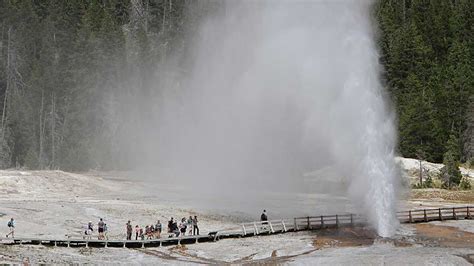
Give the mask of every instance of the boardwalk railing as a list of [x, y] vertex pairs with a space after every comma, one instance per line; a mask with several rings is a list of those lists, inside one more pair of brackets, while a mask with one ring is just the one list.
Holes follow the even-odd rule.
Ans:
[[356, 224], [360, 224], [366, 222], [360, 215], [350, 214], [342, 214], [340, 215], [330, 215], [314, 216], [300, 217], [294, 218], [294, 225], [295, 231], [302, 230], [308, 230], [329, 228], [333, 227], [346, 226], [352, 226]]
[[[284, 219], [265, 221], [259, 221], [244, 223], [237, 227], [215, 231], [205, 235], [164, 238], [148, 240], [109, 240], [73, 239], [42, 239], [20, 238], [9, 239], [7, 238], [0, 239], [3, 244], [21, 244], [43, 245], [73, 247], [112, 247], [139, 248], [163, 246], [168, 245], [191, 244], [201, 242], [216, 241], [223, 238], [247, 237], [265, 234], [273, 234], [306, 230], [313, 230], [346, 226], [351, 226], [368, 223], [362, 216], [351, 214], [339, 214], [337, 215], [329, 215], [298, 217], [290, 219]], [[412, 223], [449, 220], [466, 219], [474, 219], [474, 206], [467, 206], [465, 207], [437, 208], [411, 210], [398, 212], [397, 217], [401, 223]]]
[[398, 211], [397, 218], [403, 223], [412, 223], [423, 222], [436, 221], [449, 220], [466, 219], [470, 219], [474, 218], [474, 206], [467, 206], [465, 207], [438, 208], [412, 210], [399, 212]]

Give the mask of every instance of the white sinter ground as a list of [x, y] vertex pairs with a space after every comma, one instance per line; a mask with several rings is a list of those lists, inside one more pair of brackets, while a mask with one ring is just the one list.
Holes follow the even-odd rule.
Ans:
[[[99, 217], [104, 218], [110, 230], [110, 238], [124, 238], [124, 225], [129, 218], [134, 225], [153, 224], [158, 218], [165, 224], [170, 217], [178, 218], [196, 215], [200, 218], [200, 228], [203, 233], [213, 230], [232, 227], [243, 221], [258, 219], [260, 206], [255, 206], [255, 213], [253, 213], [229, 199], [223, 203], [234, 205], [237, 210], [221, 208], [214, 209], [196, 206], [200, 201], [205, 202], [206, 197], [193, 201], [186, 196], [186, 191], [163, 186], [156, 186], [149, 190], [146, 182], [132, 181], [123, 174], [115, 173], [99, 173], [75, 174], [58, 171], [0, 171], [0, 200], [1, 212], [5, 215], [0, 218], [0, 227], [5, 234], [8, 230], [6, 225], [9, 218], [13, 217], [17, 220], [16, 237], [66, 238], [66, 235], [79, 236], [84, 225], [89, 221], [97, 224]], [[240, 262], [273, 262], [295, 264], [350, 264], [354, 265], [407, 264], [469, 265], [462, 256], [474, 253], [473, 246], [464, 248], [433, 247], [417, 244], [407, 247], [396, 246], [390, 241], [376, 241], [374, 245], [357, 247], [343, 247], [318, 249], [313, 243], [319, 233], [315, 231], [236, 239], [227, 239], [216, 242], [184, 246], [180, 248], [168, 247], [137, 250], [116, 248], [98, 249], [0, 245], [0, 262], [17, 263], [27, 256], [34, 263], [151, 264], [174, 264]], [[291, 213], [285, 209], [292, 205], [298, 206], [297, 213], [306, 214], [330, 213], [330, 210], [351, 211], [350, 203], [344, 197], [310, 193], [275, 193], [269, 193], [269, 199], [283, 197], [282, 201], [269, 208], [270, 218], [279, 218], [286, 213]], [[473, 232], [473, 221], [453, 221], [444, 223], [435, 223], [459, 228], [463, 232]], [[409, 239], [414, 236], [415, 228], [403, 225], [393, 239]], [[242, 202], [245, 206], [251, 202]]]

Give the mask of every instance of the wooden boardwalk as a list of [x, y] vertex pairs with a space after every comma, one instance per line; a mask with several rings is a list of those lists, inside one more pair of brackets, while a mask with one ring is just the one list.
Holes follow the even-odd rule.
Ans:
[[[298, 217], [290, 219], [272, 220], [264, 222], [259, 221], [257, 222], [244, 223], [237, 227], [217, 231], [204, 235], [164, 238], [148, 240], [103, 240], [81, 239], [50, 239], [28, 238], [0, 238], [0, 244], [11, 245], [39, 245], [69, 247], [103, 247], [138, 248], [155, 247], [184, 244], [191, 244], [215, 241], [226, 238], [249, 237], [259, 235], [265, 235], [308, 230], [319, 230], [329, 228], [336, 228], [346, 226], [363, 225], [368, 223], [362, 217], [354, 214], [343, 214], [339, 215], [329, 215]], [[398, 212], [397, 216], [401, 223], [414, 223], [436, 221], [466, 219], [474, 219], [474, 206], [424, 209], [413, 210]]]

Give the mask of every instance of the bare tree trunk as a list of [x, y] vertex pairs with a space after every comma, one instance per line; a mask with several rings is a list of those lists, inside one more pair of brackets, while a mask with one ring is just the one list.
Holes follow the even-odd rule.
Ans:
[[60, 150], [64, 142], [64, 137], [66, 132], [66, 128], [68, 119], [69, 106], [71, 106], [67, 103], [70, 101], [66, 98], [65, 105], [65, 110], [63, 111], [64, 117], [61, 127], [60, 132], [57, 138], [58, 138], [56, 148], [58, 150]]
[[148, 35], [148, 28], [149, 12], [149, 2], [147, 1], [145, 1], [144, 12], [144, 19], [143, 17], [144, 21], [144, 29], [146, 34]]
[[43, 152], [44, 154], [43, 148], [44, 150], [43, 143], [44, 138], [43, 131], [43, 122], [44, 96], [44, 90], [42, 90], [41, 99], [41, 103], [39, 121], [39, 160], [38, 158], [40, 169], [43, 169]]
[[52, 103], [51, 101], [51, 168], [54, 168], [55, 162], [55, 135], [54, 137], [55, 131], [55, 96], [54, 92], [52, 92], [51, 99]]
[[163, 13], [162, 28], [162, 33], [163, 35], [165, 30], [166, 16], [166, 4], [163, 4]]
[[402, 1], [403, 15], [403, 24], [405, 24], [406, 18], [406, 1], [404, 0]]
[[7, 101], [11, 78], [10, 77], [10, 46], [11, 28], [10, 26], [8, 32], [7, 49], [7, 54], [6, 79], [6, 87], [4, 95], [3, 111], [2, 114], [1, 127], [2, 133], [1, 131], [1, 136], [0, 143], [2, 148], [5, 134], [6, 121]]
[[423, 178], [422, 169], [423, 171], [422, 166], [422, 161], [423, 160], [419, 159], [419, 171], [420, 171], [419, 173], [420, 187], [422, 187], [423, 182]]
[[168, 12], [169, 16], [169, 20], [168, 18], [169, 21], [168, 26], [170, 30], [172, 26], [172, 15], [171, 17], [172, 9], [172, 0], [169, 0], [169, 10]]

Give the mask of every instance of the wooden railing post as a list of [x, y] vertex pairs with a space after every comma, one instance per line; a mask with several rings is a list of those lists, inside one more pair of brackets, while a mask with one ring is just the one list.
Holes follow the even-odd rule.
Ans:
[[350, 214], [350, 223], [352, 227], [353, 225], [353, 214]]
[[467, 206], [467, 219], [468, 219], [472, 218], [470, 216], [470, 208], [471, 207]]
[[298, 231], [297, 220], [298, 219], [294, 218], [294, 230], [295, 232]]
[[284, 222], [284, 220], [282, 220], [283, 231], [286, 232], [287, 232], [287, 230], [286, 226]]
[[336, 227], [339, 227], [339, 221], [337, 213], [336, 216]]
[[308, 215], [307, 220], [307, 229], [311, 230], [309, 229], [311, 229], [310, 224], [310, 219]]
[[409, 210], [409, 222], [412, 223], [413, 223], [412, 214], [411, 215], [411, 210]]
[[271, 223], [271, 221], [268, 222], [270, 227], [271, 233], [274, 233], [274, 231], [273, 227]]
[[455, 219], [457, 219], [455, 211], [455, 210], [454, 206], [452, 210], [453, 210], [453, 219], [457, 220]]
[[439, 220], [442, 221], [443, 220], [442, 215], [441, 208], [438, 209], [439, 215]]
[[256, 223], [257, 222], [254, 222], [254, 226], [255, 232], [254, 230], [254, 235], [258, 235], [259, 234], [258, 229]]
[[243, 234], [244, 237], [246, 234], [246, 229], [244, 224], [242, 224]]
[[324, 217], [322, 216], [320, 217], [321, 221], [321, 228], [325, 227], [324, 226]]

